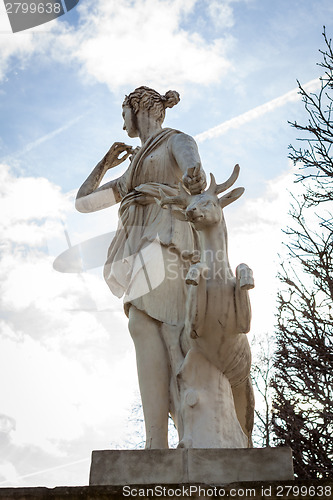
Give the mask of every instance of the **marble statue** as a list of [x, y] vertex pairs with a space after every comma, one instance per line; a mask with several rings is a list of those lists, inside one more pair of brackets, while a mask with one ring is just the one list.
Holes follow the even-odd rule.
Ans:
[[[219, 197], [235, 183], [239, 172], [238, 164], [226, 182], [217, 185], [213, 175], [208, 189], [197, 146], [193, 138], [177, 130], [162, 127], [166, 109], [175, 106], [180, 100], [177, 91], [169, 91], [163, 96], [151, 88], [141, 86], [126, 96], [123, 105], [124, 128], [130, 138], [140, 137], [141, 147], [137, 148], [118, 142], [114, 144], [81, 186], [77, 194], [76, 207], [80, 212], [93, 212], [120, 202], [118, 230], [110, 245], [104, 268], [104, 277], [112, 293], [119, 297], [124, 297], [124, 310], [129, 320], [129, 330], [135, 345], [139, 383], [146, 429], [146, 448], [168, 448], [168, 415], [172, 416], [179, 435], [179, 447], [210, 448], [244, 448], [252, 446], [251, 436], [253, 424], [254, 400], [250, 376], [251, 355], [246, 333], [250, 330], [251, 312], [248, 292], [254, 285], [252, 272], [246, 264], [239, 264], [234, 275], [230, 267], [227, 250], [227, 232], [222, 209], [240, 197], [245, 189], [239, 187]], [[128, 159], [130, 163], [125, 173], [118, 178], [100, 185], [106, 172]]]

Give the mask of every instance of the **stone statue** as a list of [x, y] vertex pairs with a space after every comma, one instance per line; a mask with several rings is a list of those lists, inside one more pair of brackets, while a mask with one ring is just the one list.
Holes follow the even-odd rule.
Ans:
[[[237, 164], [229, 180], [217, 186], [212, 173], [210, 187], [206, 190], [206, 180], [196, 144], [193, 138], [177, 130], [162, 127], [166, 109], [179, 103], [179, 93], [170, 90], [163, 96], [154, 90], [144, 86], [136, 89], [125, 98], [123, 105], [124, 128], [130, 137], [140, 137], [142, 146], [135, 149], [123, 143], [115, 143], [97, 165], [78, 191], [75, 207], [81, 212], [93, 212], [120, 202], [118, 230], [109, 248], [104, 270], [104, 277], [112, 293], [119, 297], [124, 296], [124, 310], [129, 319], [129, 330], [135, 344], [139, 382], [146, 428], [146, 448], [168, 448], [168, 415], [172, 416], [178, 431], [180, 447], [213, 448], [239, 448], [250, 447], [253, 422], [254, 401], [250, 375], [251, 354], [246, 335], [250, 328], [251, 313], [248, 290], [254, 286], [252, 271], [244, 264], [239, 264], [234, 277], [229, 264], [227, 250], [227, 234], [222, 209], [242, 195], [244, 188], [237, 188], [219, 198], [219, 194], [229, 189], [238, 177], [239, 169]], [[129, 158], [130, 165], [122, 176], [100, 186], [104, 173]]]

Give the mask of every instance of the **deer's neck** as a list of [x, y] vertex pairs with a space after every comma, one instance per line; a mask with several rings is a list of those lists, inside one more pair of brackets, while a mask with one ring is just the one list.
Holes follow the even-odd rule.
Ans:
[[205, 229], [201, 230], [199, 234], [199, 238], [201, 254], [201, 261], [205, 263], [209, 266], [213, 262], [222, 262], [228, 265], [227, 242], [227, 233], [225, 224], [223, 219], [221, 222], [215, 225], [206, 227]]

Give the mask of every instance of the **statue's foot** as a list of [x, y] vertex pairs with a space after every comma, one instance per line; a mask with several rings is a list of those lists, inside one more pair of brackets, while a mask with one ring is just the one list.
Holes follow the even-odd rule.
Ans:
[[181, 440], [178, 445], [177, 448], [193, 448], [193, 442], [191, 438], [185, 438]]
[[254, 284], [253, 272], [252, 271], [246, 264], [243, 263], [236, 267], [236, 277], [239, 281], [240, 288], [243, 290], [248, 290], [253, 289], [255, 285]]

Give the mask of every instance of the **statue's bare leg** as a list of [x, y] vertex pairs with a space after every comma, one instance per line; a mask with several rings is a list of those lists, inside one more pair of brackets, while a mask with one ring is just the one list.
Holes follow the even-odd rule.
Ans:
[[234, 399], [234, 403], [237, 416], [238, 419], [243, 431], [246, 435], [248, 439], [248, 447], [252, 447], [252, 435], [254, 416], [254, 394], [252, 384], [250, 377], [241, 384], [235, 387], [232, 387], [232, 391]]
[[129, 311], [129, 330], [135, 345], [139, 383], [145, 420], [146, 434], [146, 448], [153, 449], [157, 449], [168, 448], [168, 423], [169, 401], [169, 368], [167, 352], [161, 336], [161, 324], [136, 308], [132, 305]]

